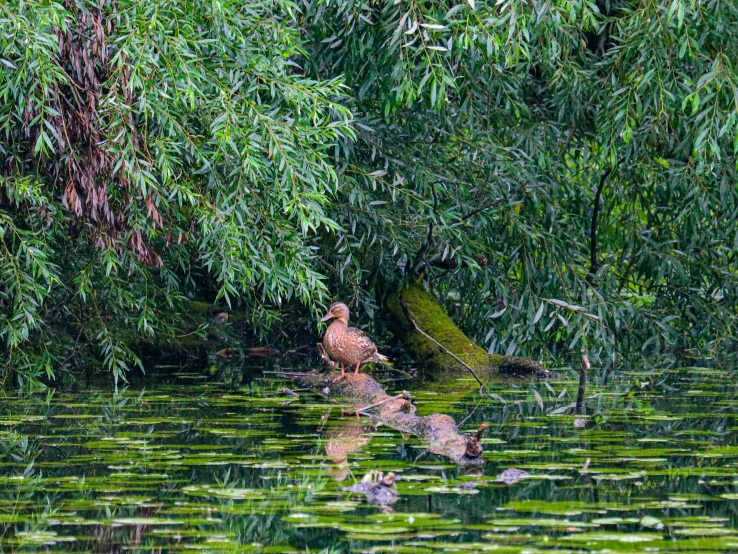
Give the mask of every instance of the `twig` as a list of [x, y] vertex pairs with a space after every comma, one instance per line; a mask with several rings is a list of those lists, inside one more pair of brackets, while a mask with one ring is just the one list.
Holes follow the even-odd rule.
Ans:
[[396, 373], [406, 379], [414, 379], [414, 378], [411, 374], [400, 369], [395, 368], [388, 365], [384, 365], [382, 371], [387, 371]]
[[424, 455], [430, 451], [427, 449], [425, 450], [424, 450], [414, 459], [414, 463], [417, 463], [420, 458]]
[[80, 329], [75, 341], [75, 343], [72, 350], [70, 354], [59, 366], [63, 366], [68, 362], [75, 356], [77, 352], [77, 348], [82, 334], [83, 332], [83, 328], [80, 324]]
[[461, 428], [467, 420], [471, 418], [481, 404], [482, 401], [481, 401], [477, 403], [473, 409], [458, 425], [459, 428]]
[[404, 391], [394, 396], [387, 398], [381, 401], [364, 407], [357, 410], [356, 409], [356, 413], [364, 412], [369, 409], [376, 407], [392, 400], [399, 399], [401, 398], [410, 401], [412, 398], [409, 392]]
[[529, 186], [527, 185], [522, 186], [508, 194], [507, 196], [499, 198], [485, 205], [457, 218], [455, 223], [461, 223], [480, 213], [511, 199], [521, 192], [537, 188], [541, 188], [545, 186], [544, 184], [538, 184]]
[[593, 210], [590, 231], [590, 268], [587, 277], [588, 282], [591, 282], [600, 267], [597, 260], [597, 232], [600, 207], [600, 202], [604, 186], [608, 178], [611, 174], [620, 164], [625, 159], [621, 157], [617, 162], [606, 169], [600, 177], [600, 181], [596, 190], [593, 205]]
[[563, 149], [563, 155], [565, 156], [568, 151], [569, 146], [572, 140], [576, 125], [571, 125], [573, 126], [569, 129], [568, 133]]
[[283, 353], [283, 357], [291, 354], [295, 354], [303, 350], [307, 349], [312, 348], [312, 344], [307, 344], [288, 350]]
[[437, 215], [438, 203], [438, 196], [436, 186], [437, 182], [431, 183], [431, 187], [433, 198], [433, 216], [429, 222], [427, 238], [425, 242], [418, 251], [410, 268], [410, 274], [414, 275], [418, 267], [423, 262], [423, 257], [426, 251], [431, 245], [433, 241], [434, 219]]
[[447, 354], [453, 358], [466, 368], [473, 376], [480, 385], [480, 394], [483, 394], [484, 389], [484, 385], [472, 367], [465, 362], [435, 339], [421, 329], [411, 315], [407, 304], [405, 300], [401, 299], [400, 304], [405, 316], [413, 326], [413, 328], [429, 340], [433, 342]]
[[598, 187], [597, 187], [593, 203], [593, 208], [590, 231], [590, 268], [588, 274], [588, 279], [591, 279], [596, 273], [599, 268], [599, 265], [597, 261], [597, 230], [601, 196], [604, 185], [613, 168], [611, 166], [601, 175]]
[[322, 431], [330, 415], [331, 410], [328, 410], [330, 411], [322, 416], [321, 417], [321, 423], [319, 427], [317, 429], [317, 433], [323, 432]]
[[265, 371], [262, 373], [267, 374], [274, 374], [284, 376], [294, 377], [298, 377], [302, 376], [302, 377], [315, 375], [314, 374], [314, 373], [289, 372], [277, 371]]

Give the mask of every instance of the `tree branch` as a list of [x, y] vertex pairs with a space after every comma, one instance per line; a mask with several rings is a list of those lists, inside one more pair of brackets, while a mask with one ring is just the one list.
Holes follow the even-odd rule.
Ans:
[[563, 147], [563, 156], [566, 156], [576, 128], [576, 125], [572, 125], [568, 132], [566, 140]]
[[511, 192], [506, 197], [501, 197], [481, 207], [471, 211], [457, 218], [456, 223], [461, 223], [487, 210], [500, 204], [511, 200], [518, 194], [526, 190], [530, 190], [543, 187], [546, 185], [540, 183], [535, 185], [524, 185]]
[[432, 243], [434, 226], [434, 220], [437, 213], [438, 203], [438, 196], [436, 186], [440, 181], [431, 183], [431, 187], [433, 198], [433, 216], [429, 224], [428, 232], [426, 241], [419, 249], [415, 256], [409, 272], [413, 276], [422, 262], [425, 253]]
[[600, 267], [597, 260], [597, 235], [598, 220], [600, 208], [600, 201], [605, 183], [613, 171], [621, 163], [622, 159], [621, 157], [614, 166], [612, 165], [606, 169], [600, 178], [598, 186], [596, 190], [593, 202], [593, 210], [590, 231], [590, 268], [587, 277], [587, 279], [590, 283]]

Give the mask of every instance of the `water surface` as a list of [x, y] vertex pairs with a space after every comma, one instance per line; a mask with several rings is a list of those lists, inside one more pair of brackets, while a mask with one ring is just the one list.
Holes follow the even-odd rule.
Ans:
[[[492, 384], [489, 399], [481, 400], [476, 392], [413, 391], [420, 413], [449, 412], [467, 433], [488, 421], [483, 468], [461, 468], [426, 451], [419, 440], [357, 418], [346, 407], [304, 390], [296, 400], [277, 391], [288, 383], [267, 375], [241, 387], [227, 387], [198, 374], [182, 375], [170, 382], [132, 386], [116, 394], [107, 388], [25, 397], [3, 397], [0, 406], [0, 541], [3, 551], [64, 551], [349, 552], [648, 552], [725, 551], [738, 549], [738, 454], [736, 412], [738, 388], [730, 370], [686, 368], [659, 372], [616, 371], [606, 385], [589, 389], [586, 418], [571, 413], [576, 394], [576, 380]], [[369, 504], [364, 494], [344, 491], [372, 470], [399, 474], [396, 502], [390, 505]], [[524, 471], [521, 480], [508, 485], [497, 477], [510, 467]]]

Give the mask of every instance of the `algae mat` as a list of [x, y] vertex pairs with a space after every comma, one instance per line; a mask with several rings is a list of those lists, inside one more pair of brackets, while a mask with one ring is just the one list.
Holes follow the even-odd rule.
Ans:
[[[586, 417], [570, 414], [576, 395], [576, 379], [539, 383], [522, 382], [492, 385], [488, 399], [438, 389], [414, 394], [420, 413], [448, 412], [470, 433], [486, 420], [491, 425], [483, 443], [485, 467], [464, 469], [426, 452], [419, 440], [382, 427], [376, 429], [337, 405], [307, 391], [292, 399], [279, 392], [282, 381], [262, 377], [243, 387], [228, 387], [194, 373], [166, 383], [151, 382], [115, 393], [104, 389], [0, 398], [0, 548], [4, 551], [144, 552], [197, 550], [207, 552], [683, 552], [717, 552], [738, 550], [738, 389], [732, 372], [704, 367], [655, 372], [621, 371], [604, 386], [588, 390]], [[397, 473], [396, 495], [383, 504], [371, 504], [367, 495], [343, 490], [372, 470]]]

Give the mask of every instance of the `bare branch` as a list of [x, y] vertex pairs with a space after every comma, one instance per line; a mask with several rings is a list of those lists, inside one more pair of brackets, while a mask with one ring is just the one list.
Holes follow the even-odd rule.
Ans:
[[463, 215], [456, 220], [457, 224], [463, 222], [493, 207], [511, 200], [520, 193], [526, 190], [529, 190], [546, 187], [540, 183], [535, 185], [524, 185], [509, 193], [507, 196], [498, 198], [491, 202]]
[[598, 220], [600, 208], [600, 202], [604, 186], [608, 178], [623, 160], [621, 157], [614, 166], [613, 164], [605, 170], [601, 176], [595, 195], [593, 202], [593, 210], [590, 231], [590, 268], [586, 279], [590, 282], [599, 269], [599, 265], [597, 259], [597, 235]]

